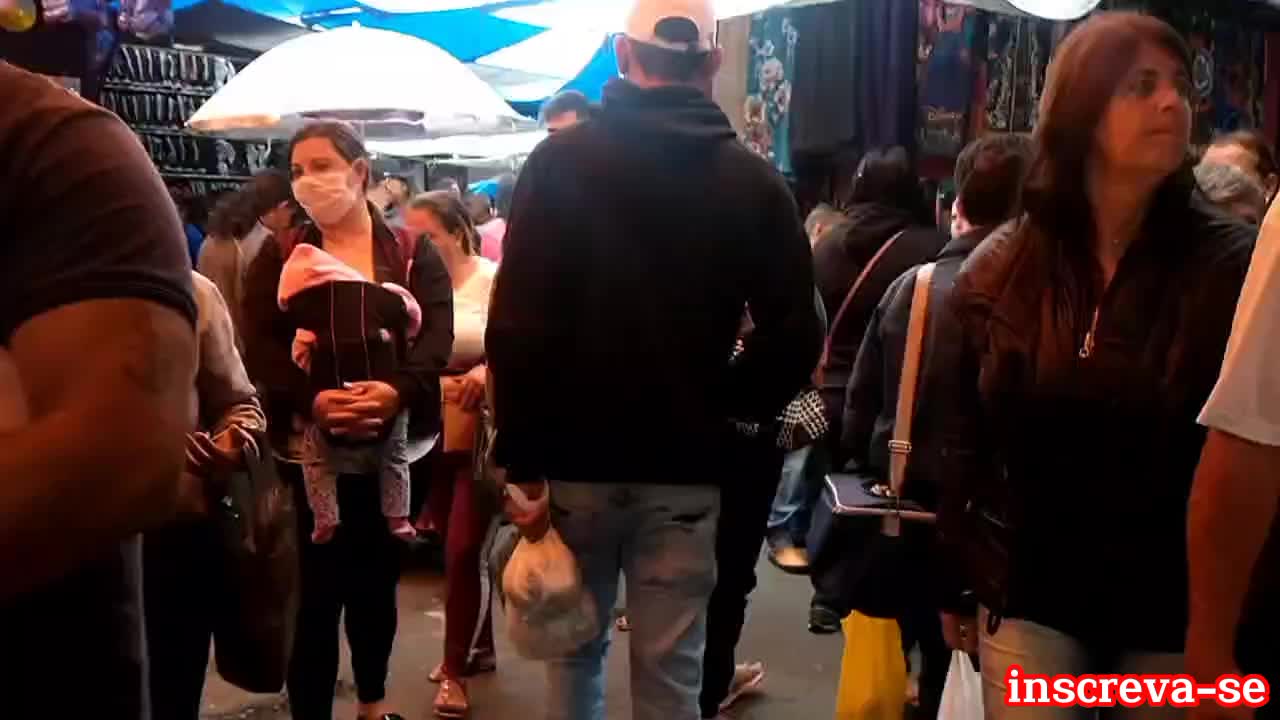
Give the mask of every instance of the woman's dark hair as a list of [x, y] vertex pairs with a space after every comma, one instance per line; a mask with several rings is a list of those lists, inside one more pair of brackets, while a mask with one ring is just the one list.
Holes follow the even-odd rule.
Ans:
[[1256, 168], [1259, 175], [1264, 179], [1280, 173], [1274, 149], [1263, 133], [1255, 129], [1236, 131], [1215, 137], [1210, 145], [1219, 147], [1235, 145], [1245, 149], [1257, 158]]
[[426, 211], [432, 213], [448, 233], [462, 236], [462, 251], [468, 255], [475, 255], [480, 252], [481, 238], [462, 201], [451, 192], [438, 190], [421, 194], [413, 198], [408, 206], [412, 209]]
[[[306, 125], [294, 135], [289, 146], [289, 157], [291, 161], [296, 146], [303, 141], [320, 138], [330, 141], [338, 155], [348, 163], [353, 164], [360, 159], [368, 160], [369, 156], [362, 139], [355, 129], [347, 123], [338, 121], [316, 121]], [[371, 180], [370, 173], [366, 173], [365, 182], [366, 187]]]
[[278, 170], [270, 169], [259, 172], [252, 181], [236, 192], [228, 193], [219, 199], [209, 219], [209, 233], [239, 240], [249, 233], [262, 216], [284, 203], [292, 203], [292, 190], [288, 175]]
[[1000, 224], [1014, 216], [1019, 206], [1022, 187], [1033, 156], [1033, 146], [1029, 137], [1022, 134], [997, 134], [984, 137], [969, 144], [958, 157], [954, 174], [956, 191], [965, 219], [976, 227], [990, 227]]
[[[1048, 69], [1046, 85], [1039, 107], [1039, 122], [1034, 134], [1037, 154], [1022, 196], [1036, 254], [1055, 294], [1055, 304], [1063, 320], [1078, 324], [1100, 291], [1100, 278], [1092, 248], [1096, 230], [1092, 205], [1087, 195], [1087, 164], [1094, 151], [1097, 129], [1106, 110], [1145, 44], [1168, 52], [1191, 75], [1191, 53], [1185, 41], [1171, 26], [1152, 16], [1131, 12], [1107, 12], [1094, 16], [1073, 30], [1058, 48]], [[1157, 193], [1162, 195], [1174, 186], [1193, 183], [1189, 161], [1184, 171], [1176, 173]]]
[[921, 211], [923, 197], [907, 151], [901, 145], [892, 147], [872, 149], [865, 154], [858, 165], [850, 191], [845, 204], [849, 206], [864, 204], [876, 204], [892, 207], [917, 216]]

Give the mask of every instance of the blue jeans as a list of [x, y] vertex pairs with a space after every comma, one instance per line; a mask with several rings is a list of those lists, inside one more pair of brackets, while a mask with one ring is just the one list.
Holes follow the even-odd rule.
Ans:
[[1005, 702], [1008, 692], [1006, 673], [1011, 664], [1020, 664], [1024, 675], [1143, 674], [1178, 674], [1183, 672], [1183, 655], [1170, 653], [1116, 652], [1101, 654], [1077, 639], [1048, 627], [1023, 620], [1003, 619], [994, 637], [986, 632], [987, 616], [984, 609], [978, 620], [985, 720], [1092, 720], [1099, 717], [1109, 720], [1171, 720], [1183, 717], [1187, 710], [1170, 706], [1151, 706], [1100, 708], [1037, 706], [1009, 707]]
[[804, 546], [810, 525], [810, 521], [816, 499], [821, 489], [821, 478], [824, 473], [822, 450], [813, 444], [788, 453], [784, 458], [781, 477], [768, 522], [770, 544], [785, 543], [798, 547]]
[[706, 606], [716, 582], [715, 542], [721, 495], [717, 487], [555, 482], [551, 483], [552, 522], [579, 562], [584, 584], [593, 594], [600, 617], [600, 635], [569, 657], [548, 663], [547, 720], [605, 720], [605, 663], [620, 572], [626, 575], [627, 613], [630, 624], [632, 715], [633, 720], [697, 720], [706, 634]]

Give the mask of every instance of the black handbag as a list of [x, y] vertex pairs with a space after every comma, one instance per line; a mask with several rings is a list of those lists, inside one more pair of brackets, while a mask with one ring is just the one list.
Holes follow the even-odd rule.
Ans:
[[225, 474], [226, 494], [209, 509], [221, 539], [222, 595], [214, 622], [215, 665], [219, 674], [229, 683], [252, 693], [277, 693], [284, 687], [293, 646], [299, 591], [299, 569], [297, 515], [292, 491], [279, 477], [266, 433], [252, 433], [252, 440], [243, 450], [247, 470]]
[[826, 526], [828, 535], [817, 549], [815, 559], [829, 558], [840, 565], [837, 571], [842, 611], [856, 611], [872, 617], [896, 618], [925, 592], [937, 516], [902, 496], [906, 468], [912, 448], [910, 438], [934, 264], [927, 264], [917, 271], [902, 367], [893, 437], [889, 444], [890, 454], [889, 483], [848, 474], [832, 474], [826, 478], [820, 513], [826, 510], [830, 516], [815, 523], [815, 528]]

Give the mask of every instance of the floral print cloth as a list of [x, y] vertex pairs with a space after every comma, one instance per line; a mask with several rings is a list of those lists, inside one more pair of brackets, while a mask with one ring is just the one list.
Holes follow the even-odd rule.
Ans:
[[791, 161], [788, 137], [792, 82], [795, 65], [795, 55], [798, 33], [789, 11], [774, 11], [755, 15], [752, 19], [747, 79], [747, 96], [744, 109], [744, 143], [752, 150], [768, 160], [783, 173], [791, 173]]

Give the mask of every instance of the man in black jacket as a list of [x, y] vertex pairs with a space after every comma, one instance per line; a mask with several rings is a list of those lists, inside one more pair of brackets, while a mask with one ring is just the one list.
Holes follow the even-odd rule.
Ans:
[[[930, 399], [950, 391], [936, 378], [930, 378], [929, 368], [951, 363], [941, 359], [961, 347], [960, 328], [948, 325], [940, 312], [964, 259], [994, 230], [1013, 214], [1031, 156], [1030, 140], [1020, 135], [996, 135], [973, 142], [958, 157], [955, 173], [957, 190], [955, 236], [937, 257], [931, 283], [920, 378], [916, 395], [910, 462], [907, 467], [903, 495], [931, 510], [936, 508], [938, 474], [947, 471], [935, 415], [930, 413]], [[864, 336], [848, 388], [838, 466], [845, 465], [848, 472], [888, 484], [891, 440], [894, 434], [895, 416], [917, 268], [913, 268], [894, 281], [878, 306]], [[938, 607], [934, 597], [919, 597], [917, 607], [903, 608], [900, 619], [905, 647], [920, 643], [923, 664], [920, 681], [920, 717], [936, 717], [950, 657], [939, 623]], [[941, 569], [935, 562], [909, 571], [929, 578]]]
[[[793, 199], [778, 173], [738, 143], [729, 122], [708, 96], [721, 57], [714, 45], [715, 16], [709, 0], [639, 0], [616, 46], [623, 79], [609, 82], [599, 114], [545, 140], [528, 159], [516, 189], [488, 326], [487, 347], [494, 382], [497, 426], [496, 459], [510, 478], [540, 495], [542, 479], [549, 479], [555, 526], [576, 556], [600, 614], [600, 634], [576, 653], [551, 664], [549, 718], [603, 719], [603, 673], [609, 614], [616, 598], [619, 572], [626, 572], [634, 717], [641, 720], [697, 717], [706, 603], [715, 583], [715, 537], [722, 486], [731, 493], [736, 478], [723, 476], [730, 419], [769, 422], [807, 381], [818, 355], [822, 332], [813, 306], [811, 256]], [[729, 362], [744, 307], [749, 305], [755, 327], [750, 347], [731, 367]], [[525, 534], [537, 536], [546, 519], [515, 517]]]

